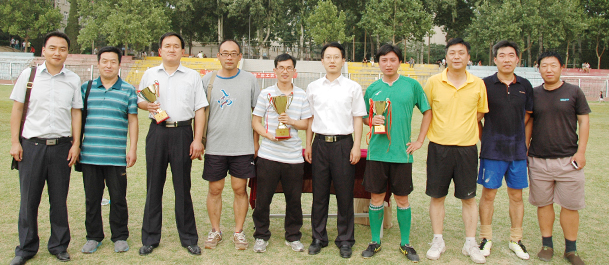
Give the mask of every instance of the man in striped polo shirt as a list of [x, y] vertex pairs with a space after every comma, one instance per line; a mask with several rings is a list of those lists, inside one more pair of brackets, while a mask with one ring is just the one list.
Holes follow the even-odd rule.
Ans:
[[[295, 70], [296, 60], [288, 54], [282, 54], [275, 58], [274, 62], [275, 66], [274, 71], [277, 78], [277, 84], [262, 90], [257, 100], [256, 106], [253, 112], [252, 127], [260, 136], [264, 137], [258, 151], [257, 170], [257, 181], [256, 206], [252, 217], [255, 225], [254, 237], [256, 241], [253, 250], [257, 252], [265, 252], [271, 235], [269, 228], [269, 217], [270, 205], [278, 183], [281, 181], [286, 201], [285, 234], [285, 244], [289, 246], [295, 251], [304, 251], [304, 247], [300, 240], [302, 236], [301, 229], [303, 222], [301, 199], [304, 171], [304, 160], [302, 154], [302, 142], [298, 135], [298, 130], [306, 130], [311, 113], [305, 91], [293, 85], [292, 81]], [[283, 95], [293, 98], [285, 112], [280, 115], [271, 105], [268, 98]], [[277, 139], [275, 133], [280, 121], [290, 127], [290, 138], [284, 139]], [[264, 127], [261, 122], [263, 117], [264, 117]]]
[[[124, 252], [130, 249], [126, 241], [129, 235], [128, 226], [128, 211], [126, 197], [127, 182], [126, 167], [133, 166], [137, 158], [138, 123], [137, 112], [137, 96], [134, 87], [124, 81], [118, 76], [121, 60], [121, 50], [115, 47], [103, 47], [97, 55], [100, 77], [92, 81], [91, 88], [87, 101], [87, 113], [80, 161], [82, 165], [83, 178], [86, 200], [86, 218], [85, 223], [87, 235], [87, 241], [81, 251], [85, 253], [94, 253], [102, 243], [104, 236], [101, 212], [101, 202], [104, 191], [104, 181], [108, 187], [111, 207], [110, 215], [111, 239], [114, 243], [115, 252]], [[84, 100], [89, 82], [85, 82], [80, 89]], [[127, 141], [127, 133], [129, 133], [130, 146], [126, 155]]]

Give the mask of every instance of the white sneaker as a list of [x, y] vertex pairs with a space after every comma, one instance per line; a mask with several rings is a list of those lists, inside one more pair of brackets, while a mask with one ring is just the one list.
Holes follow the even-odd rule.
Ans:
[[233, 234], [233, 241], [236, 249], [239, 250], [243, 250], [247, 249], [249, 245], [243, 230], [241, 232]]
[[530, 257], [527, 251], [525, 246], [523, 245], [521, 241], [516, 242], [510, 241], [509, 244], [509, 249], [513, 251], [518, 257], [524, 260], [528, 260]]
[[462, 253], [467, 256], [470, 256], [471, 260], [475, 263], [482, 264], [486, 262], [486, 260], [484, 256], [481, 252], [479, 246], [475, 244], [469, 244], [466, 242], [463, 247], [462, 249]]
[[288, 247], [289, 245], [293, 251], [299, 252], [303, 252], [304, 250], [304, 245], [299, 241], [298, 240], [296, 241], [288, 242], [286, 239], [285, 243]]
[[266, 247], [268, 246], [268, 241], [266, 241], [262, 239], [256, 239], [255, 242], [253, 249], [253, 251], [258, 253], [262, 253], [266, 251]]
[[445, 252], [446, 248], [444, 240], [441, 238], [434, 238], [429, 249], [426, 254], [426, 257], [431, 260], [436, 260], [440, 258], [441, 254]]
[[492, 241], [485, 238], [481, 240], [481, 242], [479, 247], [482, 254], [486, 257], [488, 257], [490, 254], [492, 246]]

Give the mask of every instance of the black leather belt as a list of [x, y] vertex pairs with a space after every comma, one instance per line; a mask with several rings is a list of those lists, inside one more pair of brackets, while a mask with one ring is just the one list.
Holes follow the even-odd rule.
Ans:
[[40, 138], [32, 137], [34, 138], [25, 139], [24, 137], [25, 140], [33, 142], [37, 144], [43, 144], [48, 146], [52, 146], [64, 143], [71, 143], [72, 141], [72, 137], [49, 138]]
[[[191, 126], [192, 122], [192, 118], [191, 120], [179, 121], [174, 121], [170, 122], [166, 121], [159, 123], [158, 125], [169, 128], [182, 127], [187, 126]], [[156, 123], [156, 121], [152, 120], [152, 122]]]
[[349, 134], [350, 135], [328, 135], [316, 134], [315, 138], [327, 142], [337, 142], [344, 139], [350, 138], [353, 137]]

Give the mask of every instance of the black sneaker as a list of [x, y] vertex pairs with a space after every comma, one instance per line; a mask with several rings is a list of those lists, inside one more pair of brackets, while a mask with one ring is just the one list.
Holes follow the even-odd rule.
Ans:
[[408, 245], [400, 245], [400, 249], [401, 253], [405, 255], [409, 260], [415, 262], [415, 263], [419, 261], [419, 257], [415, 250], [412, 246]]
[[370, 242], [367, 248], [367, 249], [362, 252], [362, 257], [365, 258], [369, 258], [373, 256], [378, 252], [381, 250], [381, 244], [379, 244], [375, 242]]

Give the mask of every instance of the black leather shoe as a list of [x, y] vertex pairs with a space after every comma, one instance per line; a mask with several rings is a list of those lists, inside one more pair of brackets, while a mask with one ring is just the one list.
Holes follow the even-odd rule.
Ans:
[[195, 255], [201, 255], [201, 248], [197, 245], [193, 245], [191, 246], [187, 246], [186, 248], [190, 254]]
[[315, 255], [319, 253], [320, 253], [321, 249], [327, 246], [327, 243], [325, 246], [322, 241], [318, 239], [314, 239], [310, 246], [309, 247], [309, 255]]
[[340, 248], [340, 256], [343, 258], [350, 258], [352, 254], [352, 249], [350, 245], [342, 245]]
[[143, 256], [152, 253], [154, 248], [156, 248], [156, 246], [152, 245], [143, 245], [139, 250], [139, 255]]
[[55, 254], [56, 257], [59, 261], [64, 262], [70, 261], [70, 257], [67, 251], [62, 251], [64, 252], [61, 252], [57, 254]]
[[10, 263], [10, 265], [22, 265], [26, 263], [31, 257], [29, 257], [15, 256]]

